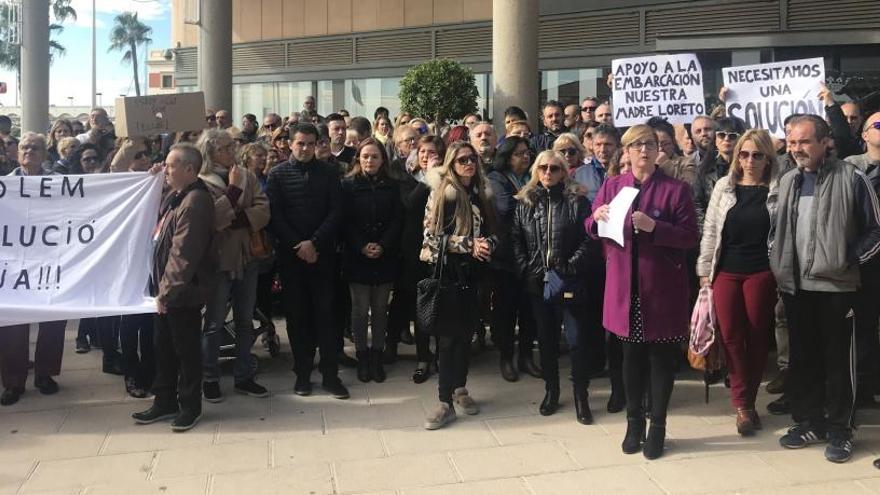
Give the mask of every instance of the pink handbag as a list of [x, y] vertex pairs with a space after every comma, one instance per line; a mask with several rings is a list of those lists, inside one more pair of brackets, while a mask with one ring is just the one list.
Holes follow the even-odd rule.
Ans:
[[712, 290], [710, 286], [705, 286], [700, 289], [692, 314], [690, 328], [689, 353], [701, 357], [705, 357], [709, 352], [712, 346], [715, 342], [715, 335], [717, 327], [716, 319], [712, 299]]

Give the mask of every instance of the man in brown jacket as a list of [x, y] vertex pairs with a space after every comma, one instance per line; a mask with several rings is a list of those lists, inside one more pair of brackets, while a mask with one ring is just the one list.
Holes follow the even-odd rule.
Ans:
[[205, 185], [198, 177], [202, 162], [201, 153], [191, 144], [173, 145], [165, 161], [166, 180], [170, 190], [163, 202], [154, 238], [153, 271], [151, 279], [151, 290], [156, 299], [157, 309], [154, 338], [156, 347], [157, 374], [153, 386], [155, 397], [152, 408], [132, 415], [137, 423], [145, 425], [173, 417], [172, 431], [187, 431], [195, 426], [201, 415], [201, 309], [204, 305], [217, 269], [216, 250], [213, 239], [215, 219], [214, 203]]

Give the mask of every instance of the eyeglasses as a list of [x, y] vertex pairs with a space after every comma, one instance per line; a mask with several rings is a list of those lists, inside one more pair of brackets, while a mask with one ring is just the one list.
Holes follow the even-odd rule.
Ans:
[[648, 151], [656, 151], [658, 148], [658, 144], [655, 142], [643, 142], [635, 142], [629, 145], [629, 147], [635, 149], [639, 150], [644, 149]]
[[464, 166], [469, 164], [476, 165], [477, 161], [477, 157], [472, 154], [471, 155], [463, 156], [456, 158], [456, 162], [460, 165]]
[[98, 161], [98, 157], [96, 156], [83, 156], [81, 159], [82, 162], [96, 162]]
[[577, 156], [578, 152], [579, 151], [575, 148], [571, 147], [570, 148], [566, 148], [562, 150], [559, 150], [566, 156]]
[[416, 137], [411, 137], [407, 138], [403, 138], [399, 140], [399, 143], [402, 143], [407, 142], [411, 144], [413, 144], [419, 139]]
[[267, 129], [274, 129], [278, 127], [278, 124], [272, 123], [267, 123], [269, 124], [264, 124], [264, 127]]
[[536, 166], [536, 168], [539, 172], [544, 173], [548, 172], [552, 174], [552, 173], [556, 173], [562, 170], [561, 166], [554, 164], [541, 164]]
[[730, 140], [737, 141], [741, 135], [735, 132], [717, 131], [716, 136], [722, 140]]
[[767, 157], [764, 153], [759, 151], [751, 152], [742, 150], [738, 154], [738, 158], [741, 160], [747, 160], [750, 156], [753, 161], [762, 161]]
[[584, 112], [593, 112], [599, 107], [595, 106], [583, 106], [585, 107], [581, 107], [581, 111]]

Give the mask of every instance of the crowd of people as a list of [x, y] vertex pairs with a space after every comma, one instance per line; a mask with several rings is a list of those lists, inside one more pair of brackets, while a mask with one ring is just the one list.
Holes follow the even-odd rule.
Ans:
[[[231, 338], [234, 391], [259, 398], [270, 394], [256, 379], [251, 349], [258, 334], [273, 344], [273, 304], [284, 317], [294, 363], [296, 395], [312, 395], [316, 352], [323, 391], [341, 400], [350, 396], [337, 371], [340, 365], [356, 367], [359, 382], [383, 382], [401, 344], [416, 346], [415, 384], [438, 374], [438, 403], [425, 420], [425, 429], [443, 428], [460, 413], [479, 414], [479, 403], [467, 387], [469, 360], [491, 340], [499, 351], [500, 377], [513, 383], [524, 373], [545, 381], [540, 415], [554, 415], [560, 404], [559, 355], [569, 354], [576, 421], [591, 425], [590, 381], [607, 375], [611, 385], [608, 413], [626, 412], [627, 426], [621, 451], [653, 459], [663, 455], [668, 407], [689, 336], [691, 310], [701, 287], [711, 288], [726, 372], [737, 432], [749, 436], [762, 428], [756, 401], [773, 340], [779, 372], [766, 389], [781, 396], [767, 407], [771, 414], [791, 414], [795, 424], [779, 439], [784, 448], [827, 442], [825, 457], [843, 463], [852, 456], [855, 409], [872, 405], [880, 387], [878, 321], [880, 226], [880, 112], [863, 118], [857, 104], [835, 102], [829, 90], [821, 91], [827, 119], [812, 115], [790, 115], [782, 140], [719, 112], [679, 126], [658, 118], [624, 129], [614, 127], [611, 102], [586, 97], [578, 106], [546, 101], [534, 132], [523, 109], [510, 106], [496, 127], [472, 113], [453, 126], [378, 108], [372, 120], [343, 111], [321, 117], [311, 96], [290, 116], [245, 114], [236, 128], [228, 111], [207, 111], [206, 129], [140, 138], [116, 138], [105, 110], [93, 109], [86, 130], [62, 120], [54, 123], [46, 136], [26, 132], [18, 142], [10, 134], [10, 121], [0, 117], [0, 169], [15, 176], [164, 170], [167, 186], [157, 222], [151, 287], [158, 313], [80, 320], [76, 351], [102, 348], [104, 372], [122, 375], [129, 395], [154, 398], [150, 408], [132, 415], [142, 425], [170, 418], [175, 432], [193, 428], [202, 414], [202, 401], [223, 401], [219, 356], [224, 339]], [[24, 393], [28, 367], [28, 325], [0, 328], [4, 407], [16, 403]], [[57, 392], [65, 322], [42, 322], [34, 362], [34, 386], [45, 395]], [[639, 190], [624, 221], [622, 244], [600, 235], [600, 226], [611, 218], [611, 201], [626, 187]], [[439, 280], [440, 294], [429, 301], [423, 280]], [[346, 337], [354, 343], [354, 358], [343, 351]]]

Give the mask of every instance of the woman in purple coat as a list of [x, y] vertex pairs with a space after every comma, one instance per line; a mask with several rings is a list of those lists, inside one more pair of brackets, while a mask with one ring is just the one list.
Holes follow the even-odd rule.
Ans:
[[[627, 403], [627, 431], [622, 444], [623, 453], [630, 454], [643, 450], [645, 458], [654, 459], [663, 454], [667, 408], [673, 387], [675, 362], [680, 351], [680, 344], [687, 340], [689, 319], [686, 251], [697, 246], [699, 238], [695, 210], [690, 187], [684, 182], [667, 177], [655, 164], [658, 153], [658, 143], [654, 131], [646, 125], [637, 125], [630, 128], [621, 139], [623, 151], [631, 163], [631, 170], [625, 174], [607, 179], [595, 197], [593, 215], [585, 221], [586, 231], [598, 239], [598, 222], [608, 220], [609, 204], [624, 187], [640, 189], [625, 219], [623, 247], [609, 239], [602, 239], [606, 260], [607, 275], [605, 289], [603, 322], [605, 327], [623, 342], [623, 374]], [[646, 418], [641, 400], [648, 385], [651, 389], [651, 424], [645, 441]]]

